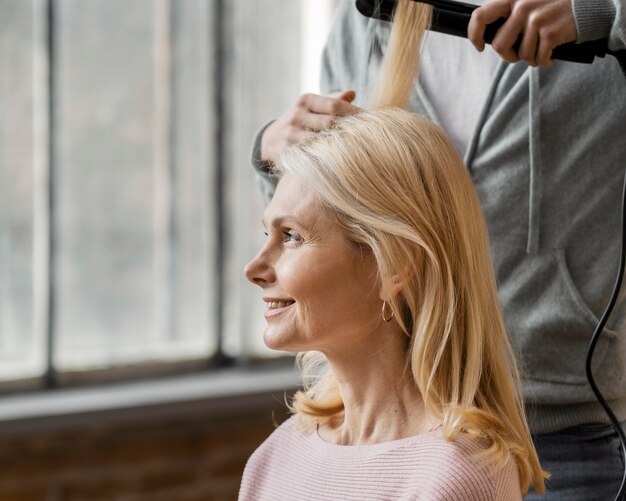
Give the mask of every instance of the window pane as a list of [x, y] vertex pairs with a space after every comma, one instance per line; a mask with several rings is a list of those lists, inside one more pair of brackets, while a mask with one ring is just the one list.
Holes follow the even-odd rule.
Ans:
[[36, 48], [41, 52], [35, 53], [37, 35], [35, 31], [34, 7], [31, 2], [19, 0], [0, 0], [0, 290], [0, 379], [14, 379], [40, 375], [44, 368], [44, 330], [35, 327], [35, 286], [33, 266], [36, 245], [42, 245], [34, 236], [35, 225], [46, 214], [33, 204], [37, 169], [41, 167], [37, 154], [45, 154], [37, 126], [46, 117], [34, 111], [33, 102], [46, 84], [40, 60], [42, 45]]
[[[54, 307], [54, 360], [59, 370], [77, 370], [145, 361], [209, 357], [216, 349], [217, 304], [225, 307], [225, 351], [233, 356], [267, 354], [260, 336], [263, 326], [261, 294], [243, 278], [242, 269], [263, 242], [260, 220], [263, 208], [247, 156], [255, 130], [265, 121], [282, 113], [303, 92], [314, 92], [320, 53], [336, 0], [266, 0], [225, 2], [225, 24], [228, 35], [224, 73], [227, 77], [225, 123], [213, 122], [214, 1], [200, 0], [89, 0], [54, 0], [53, 128], [51, 135], [53, 158], [50, 174], [54, 185], [52, 221], [54, 252], [51, 258]], [[0, 0], [0, 271], [0, 380], [42, 374], [46, 355], [48, 271], [48, 97], [46, 57], [46, 1]], [[221, 126], [226, 143], [226, 221], [226, 298], [215, 297], [216, 187], [213, 135], [215, 126]]]
[[214, 300], [210, 275], [214, 262], [212, 222], [214, 193], [209, 123], [210, 107], [210, 5], [203, 1], [171, 2], [167, 0], [58, 0], [56, 16], [55, 143], [56, 256], [55, 281], [57, 350], [54, 357], [60, 369], [96, 367], [137, 361], [208, 356], [216, 349]]
[[225, 351], [232, 355], [271, 355], [270, 351], [264, 347], [261, 336], [265, 324], [261, 291], [243, 278], [243, 268], [262, 245], [264, 235], [260, 221], [264, 207], [257, 192], [255, 175], [249, 161], [249, 154], [255, 132], [261, 125], [283, 113], [303, 92], [320, 92], [317, 83], [321, 53], [336, 1], [332, 0], [303, 0], [286, 2], [282, 0], [235, 0], [227, 3], [232, 24], [230, 28], [229, 51], [233, 55], [228, 60], [227, 108], [228, 112], [227, 131], [227, 177], [226, 198], [229, 230], [226, 255], [228, 260], [226, 289], [228, 298], [225, 320]]

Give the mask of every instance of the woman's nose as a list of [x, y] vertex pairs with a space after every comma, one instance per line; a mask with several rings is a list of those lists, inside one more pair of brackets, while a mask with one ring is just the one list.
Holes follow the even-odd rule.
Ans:
[[264, 287], [274, 282], [275, 278], [274, 272], [271, 266], [267, 261], [263, 253], [260, 253], [247, 264], [244, 269], [244, 274], [249, 281], [261, 287]]

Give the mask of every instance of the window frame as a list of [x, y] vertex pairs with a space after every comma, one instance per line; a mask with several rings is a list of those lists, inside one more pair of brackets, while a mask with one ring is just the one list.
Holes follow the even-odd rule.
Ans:
[[[0, 381], [0, 395], [36, 390], [51, 390], [68, 387], [125, 381], [131, 382], [137, 379], [161, 377], [168, 374], [216, 373], [235, 364], [246, 365], [248, 361], [228, 356], [224, 351], [223, 302], [225, 282], [224, 263], [225, 220], [224, 193], [225, 139], [222, 126], [211, 127], [215, 146], [212, 160], [215, 170], [215, 197], [213, 201], [215, 261], [211, 269], [215, 286], [213, 328], [206, 333], [216, 340], [216, 351], [212, 356], [170, 361], [132, 363], [95, 370], [63, 371], [57, 368], [54, 357], [58, 332], [56, 328], [56, 284], [55, 273], [57, 242], [54, 227], [57, 204], [55, 198], [55, 170], [57, 153], [54, 133], [57, 112], [55, 102], [57, 79], [57, 53], [56, 49], [57, 23], [55, 0], [33, 0], [34, 50], [43, 49], [43, 58], [39, 58], [38, 74], [45, 84], [34, 83], [34, 87], [39, 87], [38, 101], [43, 104], [35, 129], [40, 136], [34, 140], [44, 150], [37, 165], [39, 182], [34, 188], [34, 238], [40, 245], [34, 244], [33, 258], [36, 277], [33, 298], [35, 323], [36, 339], [43, 339], [45, 355], [45, 367], [41, 376]], [[214, 124], [222, 124], [226, 113], [226, 98], [224, 94], [226, 75], [224, 68], [226, 54], [227, 36], [224, 18], [227, 13], [224, 0], [212, 0], [211, 24], [213, 52], [213, 115], [211, 119]], [[168, 9], [171, 0], [156, 0], [164, 3]]]
[[[232, 50], [231, 29], [232, 6], [225, 0], [211, 0], [209, 20], [211, 31], [212, 61], [210, 65], [212, 86], [209, 130], [215, 146], [212, 151], [212, 180], [215, 184], [212, 212], [212, 231], [214, 254], [214, 262], [209, 265], [215, 292], [212, 298], [215, 314], [206, 335], [216, 340], [217, 351], [213, 355], [174, 361], [145, 362], [133, 363], [93, 370], [68, 371], [59, 369], [55, 363], [55, 351], [58, 339], [55, 271], [57, 260], [57, 236], [54, 231], [58, 202], [55, 198], [55, 173], [58, 155], [54, 132], [58, 113], [55, 104], [58, 77], [57, 72], [57, 0], [32, 0], [34, 22], [38, 27], [33, 35], [34, 51], [40, 51], [38, 73], [34, 77], [34, 87], [39, 87], [38, 103], [44, 104], [35, 124], [35, 144], [42, 145], [33, 195], [35, 199], [34, 232], [39, 243], [33, 249], [33, 261], [36, 275], [33, 296], [36, 340], [41, 341], [45, 351], [45, 367], [41, 376], [10, 380], [0, 380], [0, 421], [3, 421], [3, 403], [22, 394], [26, 399], [39, 400], [44, 394], [59, 395], [63, 392], [84, 389], [95, 391], [108, 387], [120, 387], [141, 380], [167, 381], [172, 378], [217, 377], [224, 371], [242, 371], [247, 374], [253, 388], [256, 371], [272, 370], [284, 375], [293, 364], [293, 355], [265, 358], [244, 353], [236, 357], [230, 356], [225, 349], [227, 297], [227, 248], [233, 237], [227, 225], [230, 216], [226, 190], [229, 180], [226, 166], [231, 159], [228, 152], [229, 138], [221, 125], [228, 120], [228, 98], [226, 91], [228, 81], [227, 58]], [[155, 0], [169, 6], [172, 0]], [[282, 386], [294, 388], [292, 381]]]

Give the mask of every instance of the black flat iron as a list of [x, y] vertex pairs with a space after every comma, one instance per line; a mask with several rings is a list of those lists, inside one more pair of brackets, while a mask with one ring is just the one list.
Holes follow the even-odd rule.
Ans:
[[[433, 18], [430, 30], [446, 34], [467, 38], [467, 29], [472, 12], [479, 6], [466, 3], [448, 0], [413, 0], [431, 5], [433, 9]], [[618, 59], [623, 73], [626, 78], [626, 50], [612, 51], [608, 49], [608, 41], [603, 39], [578, 44], [571, 42], [556, 47], [552, 54], [552, 59], [591, 64], [596, 57], [603, 57], [607, 54], [612, 55]], [[367, 17], [391, 22], [397, 0], [356, 0], [356, 6], [359, 12]], [[507, 19], [502, 18], [486, 26], [484, 37], [485, 42], [491, 44], [498, 30]], [[514, 50], [518, 50], [521, 42], [521, 37], [514, 46]]]

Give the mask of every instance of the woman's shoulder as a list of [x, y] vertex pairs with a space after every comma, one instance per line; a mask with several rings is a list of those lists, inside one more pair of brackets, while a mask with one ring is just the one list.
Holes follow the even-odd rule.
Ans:
[[[277, 451], [289, 451], [300, 442], [306, 439], [308, 434], [306, 429], [303, 428], [298, 421], [297, 417], [292, 416], [277, 427], [264, 441], [256, 450], [248, 460], [248, 464], [252, 464], [256, 462], [267, 464], [268, 457], [276, 456]], [[284, 452], [276, 457], [286, 457]]]
[[[430, 473], [424, 478], [419, 474], [421, 486], [419, 499], [461, 501], [485, 500], [494, 501], [513, 501], [522, 500], [516, 464], [512, 457], [507, 460], [504, 466], [499, 468], [490, 465], [480, 458], [480, 453], [486, 450], [485, 442], [461, 434], [452, 440], [447, 440], [441, 431], [430, 432], [422, 445], [420, 463], [427, 463]], [[427, 472], [422, 468], [418, 469], [422, 472]]]
[[[296, 419], [292, 417], [276, 428], [254, 452], [249, 458], [244, 469], [240, 490], [239, 499], [279, 499], [280, 497], [267, 494], [269, 492], [278, 492], [284, 489], [286, 482], [295, 485], [298, 479], [303, 480], [299, 476], [302, 472], [303, 451], [308, 435], [299, 427]], [[261, 496], [262, 492], [267, 493]]]
[[283, 440], [287, 439], [292, 440], [302, 440], [309, 436], [313, 431], [314, 427], [308, 426], [296, 415], [292, 415], [284, 421], [278, 426], [276, 428], [270, 436], [277, 440]]

